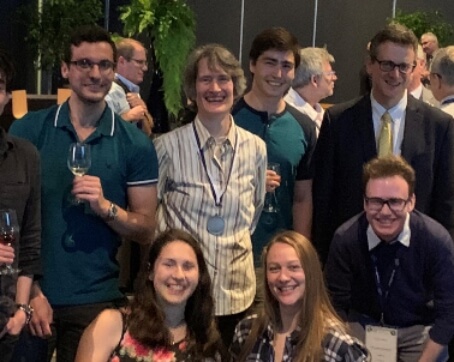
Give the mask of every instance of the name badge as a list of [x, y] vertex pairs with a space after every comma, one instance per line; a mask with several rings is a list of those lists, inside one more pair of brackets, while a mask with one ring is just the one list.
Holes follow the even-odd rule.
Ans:
[[390, 328], [378, 326], [366, 325], [365, 332], [366, 330], [365, 342], [366, 346], [370, 351], [373, 362], [386, 362], [397, 361], [397, 353], [398, 331], [397, 329]]

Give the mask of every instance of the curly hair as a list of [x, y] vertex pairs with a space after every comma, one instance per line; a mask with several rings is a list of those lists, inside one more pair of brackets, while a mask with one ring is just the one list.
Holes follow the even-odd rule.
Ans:
[[409, 196], [414, 195], [415, 185], [415, 178], [416, 178], [414, 169], [400, 156], [391, 155], [390, 156], [375, 158], [369, 161], [363, 168], [363, 188], [365, 193], [368, 182], [372, 179], [389, 178], [387, 177], [399, 176], [403, 178], [408, 185], [409, 191]]
[[131, 312], [128, 318], [129, 333], [141, 343], [151, 348], [162, 347], [171, 347], [171, 338], [170, 333], [165, 323], [165, 314], [158, 301], [153, 282], [149, 277], [150, 273], [163, 249], [168, 244], [175, 241], [184, 242], [192, 248], [196, 256], [199, 272], [199, 279], [197, 287], [186, 303], [185, 314], [185, 319], [192, 344], [187, 347], [193, 357], [214, 358], [219, 353], [223, 353], [221, 342], [214, 318], [214, 303], [211, 290], [211, 282], [201, 248], [198, 242], [189, 234], [181, 230], [171, 229], [157, 236], [150, 248], [147, 261], [142, 267], [139, 277], [138, 287], [131, 305]]
[[85, 25], [74, 29], [70, 36], [70, 42], [66, 46], [64, 50], [63, 59], [62, 59], [65, 63], [69, 63], [72, 58], [72, 46], [76, 47], [80, 46], [82, 42], [93, 43], [104, 42], [108, 43], [111, 47], [113, 52], [113, 60], [116, 61], [117, 57], [117, 52], [115, 44], [111, 38], [110, 34], [104, 29], [97, 25]]

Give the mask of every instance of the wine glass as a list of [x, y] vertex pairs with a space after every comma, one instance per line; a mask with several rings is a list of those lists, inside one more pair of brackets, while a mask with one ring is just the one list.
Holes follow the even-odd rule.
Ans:
[[72, 143], [70, 146], [68, 155], [67, 164], [70, 171], [76, 176], [82, 176], [86, 174], [91, 165], [91, 158], [90, 145], [83, 143]]
[[[265, 212], [272, 213], [278, 213], [279, 209], [278, 202], [276, 195], [275, 190], [266, 193], [263, 211]], [[269, 162], [266, 169], [274, 171], [277, 175], [280, 175], [280, 165], [279, 163], [275, 163]]]
[[[0, 243], [5, 245], [12, 246], [16, 242], [19, 231], [19, 226], [17, 218], [16, 211], [11, 209], [2, 209], [0, 212]], [[0, 275], [10, 275], [15, 274], [20, 272], [20, 270], [9, 265], [6, 264], [0, 268]]]
[[[91, 158], [90, 145], [83, 143], [72, 143], [69, 148], [67, 163], [69, 170], [76, 176], [84, 176], [90, 167], [91, 165]], [[73, 204], [79, 204], [79, 200], [73, 197]]]

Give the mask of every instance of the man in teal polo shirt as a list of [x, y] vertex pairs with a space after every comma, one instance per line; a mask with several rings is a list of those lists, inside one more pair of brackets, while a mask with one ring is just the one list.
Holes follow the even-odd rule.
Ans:
[[[31, 334], [40, 337], [52, 336], [49, 341], [56, 341], [58, 361], [73, 361], [80, 336], [84, 329], [102, 309], [120, 304], [124, 300], [118, 285], [119, 266], [115, 259], [121, 236], [144, 244], [150, 242], [153, 234], [156, 204], [157, 160], [153, 145], [142, 132], [116, 115], [105, 103], [104, 98], [111, 86], [114, 75], [115, 48], [108, 33], [98, 27], [89, 26], [77, 29], [72, 35], [61, 68], [63, 77], [69, 80], [72, 94], [67, 103], [29, 114], [11, 126], [11, 133], [29, 140], [38, 148], [42, 161], [42, 247], [43, 277], [39, 284], [34, 285], [31, 305], [36, 309], [30, 326]], [[91, 165], [86, 175], [74, 177], [67, 166], [67, 156], [70, 144], [77, 142], [88, 144], [91, 149]], [[24, 359], [28, 361], [40, 361], [46, 358], [39, 355], [36, 343], [31, 343], [33, 349]], [[48, 354], [52, 353], [54, 343], [49, 343]], [[23, 354], [27, 349], [22, 345], [17, 348]]]
[[268, 162], [278, 163], [280, 167], [280, 177], [273, 171], [267, 170], [267, 192], [275, 192], [277, 204], [277, 212], [267, 212], [266, 203], [252, 239], [256, 267], [260, 265], [260, 257], [263, 247], [279, 229], [294, 229], [310, 239], [312, 217], [312, 175], [310, 161], [316, 140], [315, 127], [312, 121], [306, 116], [287, 104], [283, 98], [295, 75], [295, 68], [300, 62], [299, 47], [296, 38], [284, 28], [272, 28], [263, 31], [254, 39], [250, 52], [250, 68], [253, 78], [251, 90], [236, 105], [232, 113], [237, 124], [262, 138], [267, 145]]

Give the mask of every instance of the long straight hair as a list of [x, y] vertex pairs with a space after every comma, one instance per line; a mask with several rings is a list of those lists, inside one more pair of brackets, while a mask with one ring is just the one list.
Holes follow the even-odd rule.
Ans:
[[250, 333], [239, 356], [239, 361], [246, 361], [258, 338], [262, 335], [268, 324], [271, 324], [274, 330], [280, 329], [282, 325], [279, 303], [273, 295], [267, 283], [267, 258], [270, 248], [277, 243], [287, 244], [295, 250], [305, 274], [305, 289], [298, 320], [299, 331], [296, 347], [291, 360], [301, 362], [319, 362], [323, 355], [323, 340], [327, 332], [328, 326], [333, 326], [345, 333], [345, 327], [331, 305], [325, 285], [321, 265], [317, 254], [310, 241], [300, 234], [293, 231], [285, 231], [276, 235], [264, 249], [262, 254], [263, 280], [265, 295], [264, 308], [254, 322]]

